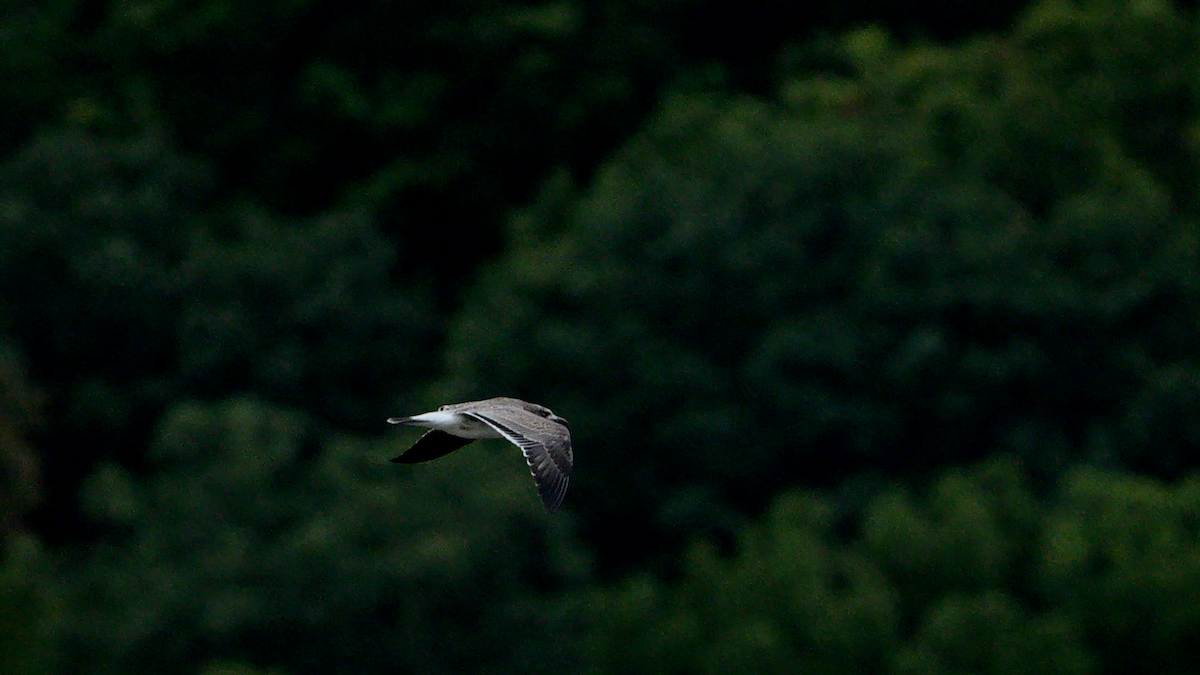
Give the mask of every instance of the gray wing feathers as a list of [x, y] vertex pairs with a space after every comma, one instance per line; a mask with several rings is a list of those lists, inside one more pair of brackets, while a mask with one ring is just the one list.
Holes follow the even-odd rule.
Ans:
[[566, 493], [573, 464], [573, 453], [570, 435], [566, 427], [535, 414], [522, 410], [513, 409], [500, 412], [490, 411], [483, 413], [472, 411], [461, 411], [490, 426], [520, 449], [525, 457], [538, 489], [539, 495], [547, 511], [552, 513], [560, 507]]

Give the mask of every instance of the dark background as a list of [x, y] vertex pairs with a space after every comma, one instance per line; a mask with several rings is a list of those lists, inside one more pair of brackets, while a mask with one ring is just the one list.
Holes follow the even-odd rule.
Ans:
[[[0, 663], [6, 673], [255, 673], [1192, 672], [1200, 612], [1200, 487], [1194, 477], [1200, 439], [1200, 231], [1196, 227], [1200, 23], [1191, 4], [1051, 1], [1036, 4], [615, 2], [490, 3], [164, 2], [17, 3], [0, 12], [0, 576]], [[571, 421], [578, 462], [563, 513], [542, 514], [520, 455], [504, 443], [478, 443], [435, 463], [407, 468], [386, 463], [417, 435], [385, 427], [385, 418], [498, 394], [537, 400]]]

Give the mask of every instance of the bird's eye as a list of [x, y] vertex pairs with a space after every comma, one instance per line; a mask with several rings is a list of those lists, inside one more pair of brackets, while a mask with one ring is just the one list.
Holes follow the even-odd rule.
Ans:
[[448, 405], [443, 405], [438, 408], [438, 411], [443, 411], [447, 410], [450, 406]]

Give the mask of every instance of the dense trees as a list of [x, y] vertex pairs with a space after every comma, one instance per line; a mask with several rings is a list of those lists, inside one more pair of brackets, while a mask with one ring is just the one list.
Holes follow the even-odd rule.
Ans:
[[[0, 167], [0, 187], [7, 196], [5, 227], [0, 233], [0, 287], [4, 288], [4, 316], [29, 359], [33, 381], [53, 382], [52, 420], [39, 434], [44, 460], [55, 487], [73, 491], [96, 459], [111, 457], [137, 467], [150, 430], [173, 400], [191, 397], [213, 399], [248, 391], [308, 410], [334, 425], [359, 431], [374, 430], [407, 380], [431, 377], [436, 334], [427, 288], [396, 290], [388, 284], [394, 250], [361, 213], [331, 214], [306, 222], [281, 223], [264, 213], [219, 210], [205, 194], [207, 172], [199, 164], [179, 157], [153, 134], [130, 141], [100, 141], [80, 133], [42, 136]], [[68, 500], [62, 495], [50, 503], [53, 537], [81, 535]]]
[[[139, 481], [117, 465], [106, 465], [93, 474], [83, 492], [90, 516], [123, 534], [93, 547], [91, 560], [78, 577], [65, 639], [73, 672], [190, 672], [190, 664], [226, 658], [284, 667], [287, 672], [319, 672], [333, 662], [341, 672], [459, 672], [472, 666], [507, 672], [539, 672], [562, 663], [553, 646], [541, 648], [536, 668], [523, 661], [530, 644], [553, 643], [543, 622], [527, 620], [542, 603], [537, 596], [587, 579], [587, 562], [572, 545], [562, 523], [550, 523], [510, 456], [487, 452], [447, 459], [438, 471], [415, 475], [383, 461], [392, 450], [382, 444], [322, 433], [304, 414], [240, 397], [215, 404], [178, 403], [164, 418], [147, 449], [155, 477]], [[510, 642], [502, 636], [520, 631], [521, 641]]]
[[219, 1], [134, 3], [52, 0], [0, 16], [0, 67], [17, 86], [0, 93], [9, 120], [0, 133], [0, 148], [15, 149], [38, 128], [65, 125], [120, 133], [159, 123], [188, 156], [203, 156], [216, 166], [220, 196], [242, 198], [290, 216], [312, 216], [338, 206], [369, 207], [392, 238], [422, 245], [455, 243], [455, 255], [401, 248], [406, 280], [434, 277], [452, 293], [470, 279], [449, 262], [473, 264], [500, 251], [497, 223], [511, 207], [526, 200], [549, 168], [561, 165], [583, 177], [640, 123], [663, 87], [696, 68], [724, 72], [736, 84], [765, 92], [772, 86], [779, 47], [809, 32], [882, 19], [909, 33], [955, 36], [983, 26], [1000, 27], [1025, 2], [1002, 2], [960, 13], [937, 3], [897, 8], [873, 0], [809, 5], [799, 17], [790, 2], [762, 2], [752, 6], [696, 0], [521, 3], [464, 1], [437, 3], [311, 0], [266, 1], [238, 8]]
[[[1200, 441], [1200, 246], [1197, 242], [1197, 15], [1162, 3], [1045, 1], [1000, 31], [947, 44], [900, 42], [885, 28], [846, 29], [836, 16], [819, 39], [778, 22], [747, 37], [755, 12], [732, 18], [714, 3], [459, 4], [413, 8], [392, 3], [123, 4], [60, 2], [0, 17], [0, 66], [30, 85], [12, 91], [0, 173], [0, 651], [4, 670], [53, 673], [604, 672], [1181, 672], [1196, 660], [1197, 445]], [[500, 394], [543, 400], [571, 420], [579, 461], [563, 514], [542, 514], [519, 456], [503, 444], [478, 443], [433, 464], [403, 468], [385, 462], [408, 437], [384, 436], [383, 419], [447, 401]]]
[[48, 557], [32, 537], [5, 531], [3, 557], [0, 562], [0, 662], [7, 672], [41, 675], [57, 672], [61, 664], [55, 638], [55, 628], [62, 624], [63, 617], [56, 602], [57, 590]]
[[740, 534], [737, 554], [726, 561], [701, 544], [688, 553], [681, 581], [669, 589], [641, 577], [593, 597], [597, 618], [587, 642], [597, 672], [628, 673], [758, 672], [867, 673], [1184, 673], [1193, 666], [1196, 648], [1190, 637], [1200, 626], [1200, 614], [1190, 600], [1200, 589], [1200, 559], [1195, 527], [1200, 508], [1200, 491], [1194, 479], [1174, 487], [1090, 469], [1068, 471], [1052, 498], [1041, 505], [1010, 458], [947, 473], [921, 497], [895, 488], [879, 494], [865, 511], [859, 535], [847, 542], [835, 534], [836, 516], [828, 501], [812, 494], [790, 493], [776, 500], [761, 522]]
[[[1181, 52], [1187, 44], [1171, 15], [1129, 21], [1102, 13], [1074, 18], [1075, 35], [1049, 7], [1034, 12], [1008, 39], [980, 41], [958, 49], [895, 50], [876, 30], [847, 35], [840, 54], [852, 77], [810, 76], [785, 83], [787, 106], [737, 97], [684, 95], [669, 98], [654, 119], [577, 196], [557, 186], [515, 223], [509, 257], [487, 271], [450, 332], [450, 391], [469, 396], [494, 388], [554, 399], [582, 421], [581, 443], [603, 449], [608, 458], [577, 491], [587, 532], [607, 563], [642, 558], [689, 528], [720, 531], [791, 483], [834, 485], [859, 472], [907, 477], [997, 452], [1014, 453], [1041, 475], [1081, 458], [1173, 478], [1196, 462], [1188, 420], [1194, 407], [1198, 265], [1189, 168], [1143, 159], [1142, 130], [1148, 124], [1182, 140], [1190, 123], [1161, 100], [1194, 95], [1172, 59], [1142, 73], [1139, 82], [1174, 82], [1174, 88], [1122, 88], [1130, 52], [1090, 54], [1091, 44], [1121, 26], [1144, 37], [1139, 48]], [[1058, 81], [1045, 74], [1075, 51], [1084, 70]], [[1138, 107], [1137, 120], [1118, 112]]]

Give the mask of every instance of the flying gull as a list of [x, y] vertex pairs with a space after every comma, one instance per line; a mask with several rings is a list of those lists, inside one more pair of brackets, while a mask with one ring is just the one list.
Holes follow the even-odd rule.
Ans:
[[386, 421], [391, 424], [430, 428], [411, 448], [391, 461], [410, 464], [428, 461], [441, 457], [478, 439], [503, 438], [517, 446], [522, 452], [529, 466], [546, 511], [553, 513], [560, 507], [566, 492], [573, 463], [573, 452], [568, 422], [543, 406], [508, 397], [497, 397], [489, 399], [441, 406], [438, 410], [409, 417], [393, 417]]

